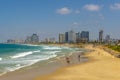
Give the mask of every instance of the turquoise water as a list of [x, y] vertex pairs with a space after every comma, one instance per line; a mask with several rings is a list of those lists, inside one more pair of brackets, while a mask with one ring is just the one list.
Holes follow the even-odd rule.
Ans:
[[54, 57], [58, 56], [62, 56], [67, 54], [70, 53], [74, 52], [74, 51], [78, 50], [77, 48], [61, 47], [52, 46], [40, 45], [28, 45], [12, 44], [0, 44], [0, 73], [1, 75], [11, 71], [15, 71], [16, 70], [24, 67], [29, 66], [40, 61], [47, 60]]

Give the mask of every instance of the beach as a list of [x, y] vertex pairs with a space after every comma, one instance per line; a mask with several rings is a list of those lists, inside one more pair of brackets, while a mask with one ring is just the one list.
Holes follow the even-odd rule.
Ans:
[[0, 0], [0, 13], [1, 17], [0, 26], [0, 80], [120, 80], [120, 34], [119, 36], [120, 30], [120, 0]]
[[32, 80], [119, 80], [120, 76], [119, 72], [120, 73], [119, 69], [120, 71], [120, 59], [115, 57], [104, 50], [102, 46], [99, 46], [93, 47], [90, 45], [86, 46], [86, 49], [89, 49], [93, 51], [88, 54], [86, 54], [87, 58], [88, 56], [90, 61], [83, 63], [74, 65], [61, 68], [60, 68], [56, 71], [50, 74], [45, 75], [43, 76], [39, 76]]
[[[27, 67], [23, 69], [17, 70], [13, 72], [10, 72], [2, 76], [0, 76], [0, 80], [119, 80], [120, 76], [120, 70], [119, 72], [120, 66], [120, 62], [119, 58], [117, 58], [109, 53], [109, 50], [111, 53], [111, 50], [107, 48], [99, 45], [94, 47], [92, 46], [94, 45], [84, 45], [84, 48], [90, 51], [86, 52], [83, 56], [83, 53], [76, 52], [68, 56], [70, 60], [70, 63], [68, 63], [66, 62], [66, 58], [65, 56], [61, 57], [57, 57], [49, 59], [48, 61], [46, 60], [35, 64], [31, 66]], [[78, 56], [81, 55], [80, 58], [80, 62]], [[108, 50], [106, 52], [105, 48]], [[117, 54], [118, 54], [118, 52], [116, 53]], [[114, 51], [113, 52], [115, 53]]]

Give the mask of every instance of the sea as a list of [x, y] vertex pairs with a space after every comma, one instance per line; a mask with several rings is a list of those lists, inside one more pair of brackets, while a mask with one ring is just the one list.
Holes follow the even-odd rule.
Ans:
[[82, 49], [75, 48], [65, 47], [61, 46], [63, 47], [57, 46], [43, 45], [39, 45], [23, 44], [0, 44], [0, 75], [2, 75], [8, 72], [14, 71], [20, 69], [20, 68], [24, 68], [28, 66], [30, 66], [38, 62], [50, 59], [51, 58], [62, 56], [65, 56], [69, 54], [77, 51], [82, 52]]

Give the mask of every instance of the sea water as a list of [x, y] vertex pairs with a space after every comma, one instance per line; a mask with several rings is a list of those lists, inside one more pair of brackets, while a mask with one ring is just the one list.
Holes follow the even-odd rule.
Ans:
[[8, 72], [14, 71], [18, 69], [23, 68], [27, 66], [29, 66], [36, 63], [40, 61], [47, 60], [54, 57], [61, 56], [59, 55], [63, 56], [69, 53], [71, 53], [77, 50], [78, 52], [78, 49], [76, 48], [62, 47], [54, 46], [38, 45], [28, 45], [12, 44], [0, 44], [0, 75], [4, 74]]

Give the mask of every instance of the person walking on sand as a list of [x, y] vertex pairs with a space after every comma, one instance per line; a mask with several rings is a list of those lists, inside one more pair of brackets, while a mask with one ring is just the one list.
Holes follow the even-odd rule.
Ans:
[[79, 62], [80, 60], [81, 55], [79, 53], [78, 58]]
[[66, 60], [68, 64], [70, 64], [70, 60], [69, 57], [66, 57]]

